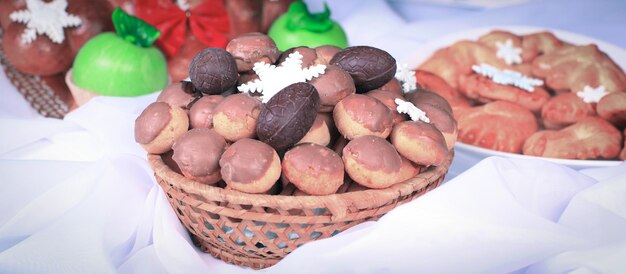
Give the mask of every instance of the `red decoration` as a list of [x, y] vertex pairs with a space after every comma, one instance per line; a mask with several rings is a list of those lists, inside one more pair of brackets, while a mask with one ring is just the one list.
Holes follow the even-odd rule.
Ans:
[[188, 30], [201, 42], [208, 47], [225, 47], [228, 41], [226, 37], [230, 30], [230, 21], [223, 0], [207, 0], [197, 6], [185, 11], [172, 1], [154, 0], [135, 0], [135, 15], [155, 27], [162, 33], [156, 44], [169, 58], [175, 55], [185, 42], [186, 36]]

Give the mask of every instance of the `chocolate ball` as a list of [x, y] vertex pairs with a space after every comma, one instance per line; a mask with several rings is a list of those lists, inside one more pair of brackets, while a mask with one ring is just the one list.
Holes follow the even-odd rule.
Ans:
[[231, 54], [224, 50], [219, 48], [206, 48], [194, 56], [189, 67], [189, 75], [194, 86], [197, 89], [203, 93], [212, 95], [222, 93], [231, 89], [236, 85], [238, 79], [237, 66], [235, 60]]
[[251, 70], [256, 62], [264, 62], [270, 64], [274, 64], [277, 60], [280, 54], [280, 52], [272, 39], [267, 35], [257, 32], [247, 33], [236, 37], [230, 41], [226, 47], [226, 51], [232, 54], [235, 59], [237, 66], [239, 72], [245, 72]]
[[259, 114], [256, 132], [260, 140], [280, 151], [292, 146], [304, 137], [314, 123], [318, 111], [320, 107], [320, 98], [314, 86], [307, 83], [296, 83], [286, 87], [280, 91], [268, 101]]
[[366, 46], [355, 46], [344, 49], [339, 52], [331, 59], [330, 64], [335, 65], [348, 72], [352, 76], [358, 93], [363, 93], [381, 87], [393, 78], [396, 72], [396, 60], [387, 52], [377, 48]]

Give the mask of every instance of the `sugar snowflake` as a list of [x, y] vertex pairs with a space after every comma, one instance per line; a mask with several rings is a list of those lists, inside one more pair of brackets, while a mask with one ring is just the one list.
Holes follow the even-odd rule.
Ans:
[[406, 64], [402, 64], [404, 65], [397, 64], [397, 68], [395, 76], [396, 79], [402, 83], [402, 88], [405, 93], [412, 91], [410, 90], [415, 90], [417, 87], [417, 83], [415, 75], [415, 71], [411, 70], [408, 69], [408, 65]]
[[608, 94], [605, 90], [605, 86], [601, 85], [596, 88], [593, 88], [590, 86], [585, 85], [582, 91], [577, 92], [576, 95], [581, 98], [582, 98], [585, 103], [595, 103], [599, 102], [601, 98]]
[[265, 103], [277, 93], [284, 88], [295, 83], [308, 81], [315, 77], [325, 73], [326, 66], [319, 64], [302, 69], [302, 56], [297, 50], [288, 56], [280, 66], [271, 65], [264, 62], [258, 62], [253, 65], [253, 70], [260, 78], [238, 86], [239, 92], [262, 92], [261, 100]]
[[41, 0], [26, 0], [27, 9], [13, 12], [10, 15], [10, 19], [14, 22], [26, 24], [26, 28], [21, 37], [23, 43], [29, 44], [36, 39], [38, 35], [46, 34], [54, 43], [61, 43], [65, 40], [63, 28], [68, 27], [74, 27], [79, 26], [82, 22], [78, 16], [66, 13], [66, 9], [68, 5], [67, 0], [56, 0], [46, 3]]
[[511, 39], [507, 39], [504, 44], [499, 41], [496, 41], [496, 46], [498, 49], [496, 55], [500, 59], [504, 60], [507, 65], [516, 64], [522, 64], [522, 59], [521, 57], [522, 49], [513, 47], [513, 42]]
[[490, 78], [493, 82], [504, 85], [511, 85], [525, 90], [529, 92], [533, 92], [535, 86], [540, 86], [544, 84], [542, 80], [534, 78], [528, 77], [518, 72], [509, 70], [499, 70], [499, 69], [487, 64], [482, 64], [480, 65], [473, 65], [472, 70], [477, 73], [486, 77]]
[[417, 107], [412, 103], [398, 98], [397, 97], [394, 101], [397, 105], [396, 110], [400, 113], [408, 114], [412, 121], [422, 121], [426, 123], [430, 123], [430, 119], [426, 116], [426, 113]]

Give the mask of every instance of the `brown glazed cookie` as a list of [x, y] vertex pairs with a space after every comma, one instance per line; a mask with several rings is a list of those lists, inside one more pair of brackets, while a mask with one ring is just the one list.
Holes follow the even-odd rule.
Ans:
[[148, 153], [155, 154], [160, 154], [169, 151], [177, 138], [187, 132], [189, 125], [188, 117], [185, 111], [178, 107], [173, 107], [163, 102], [156, 102], [149, 105], [138, 117], [135, 121], [134, 133], [136, 142], [140, 144]]
[[218, 162], [227, 145], [223, 137], [218, 134], [213, 130], [204, 128], [200, 128], [190, 130], [178, 138], [173, 146], [173, 159], [181, 170], [183, 175], [204, 184], [215, 184], [221, 179], [219, 166]]
[[345, 170], [354, 181], [364, 186], [371, 188], [385, 188], [397, 183], [402, 179], [401, 175], [402, 161], [400, 156], [394, 147], [384, 139], [376, 136], [367, 135], [358, 137], [349, 142], [343, 149], [343, 158]]
[[426, 166], [438, 166], [444, 163], [448, 154], [448, 150], [444, 136], [434, 125], [420, 121], [408, 121], [397, 124], [394, 128], [391, 135], [391, 142], [397, 150], [399, 154], [405, 157], [415, 163]]
[[204, 96], [195, 102], [189, 111], [189, 116], [191, 128], [213, 128], [213, 114], [216, 107], [223, 101], [225, 97], [221, 95], [207, 95], [209, 96]]
[[361, 94], [352, 94], [345, 98], [336, 105], [333, 114], [335, 123], [340, 133], [347, 139], [353, 139], [360, 136], [368, 135], [372, 135], [386, 138], [391, 132], [393, 124], [393, 115], [391, 111], [385, 104], [374, 98]]
[[351, 76], [346, 72], [336, 66], [328, 65], [326, 68], [325, 73], [309, 81], [316, 89], [320, 96], [320, 112], [332, 112], [337, 103], [347, 96], [356, 92], [355, 86]]
[[327, 146], [330, 142], [331, 138], [330, 131], [329, 127], [323, 114], [318, 113], [312, 126], [306, 134], [297, 144], [308, 143], [314, 143], [323, 146]]
[[176, 82], [170, 84], [162, 90], [156, 100], [158, 102], [164, 102], [170, 104], [168, 105], [179, 107], [187, 111], [189, 111], [190, 104], [193, 102], [194, 98], [193, 94], [192, 86], [190, 82]]
[[271, 189], [281, 176], [281, 162], [279, 156], [273, 148], [261, 141], [245, 138], [239, 140], [231, 145], [223, 154], [219, 162], [221, 169], [221, 175], [223, 179], [230, 188], [243, 192], [250, 193], [263, 193]]
[[287, 179], [305, 193], [312, 195], [327, 195], [335, 193], [343, 183], [344, 177], [344, 165], [341, 157], [332, 150], [324, 146], [309, 143], [297, 146], [286, 152], [282, 164], [282, 170]]
[[250, 33], [246, 33], [236, 37], [227, 44], [226, 49], [235, 59], [238, 71], [241, 72], [246, 72], [252, 70], [254, 63], [263, 62], [270, 64], [274, 64], [277, 60], [280, 54], [280, 52], [272, 39], [267, 35], [257, 32]]
[[256, 135], [257, 120], [262, 107], [261, 101], [256, 98], [252, 97], [246, 93], [240, 93], [225, 97], [215, 108], [213, 111], [213, 126], [215, 130], [227, 140], [232, 142], [244, 138], [254, 138]]

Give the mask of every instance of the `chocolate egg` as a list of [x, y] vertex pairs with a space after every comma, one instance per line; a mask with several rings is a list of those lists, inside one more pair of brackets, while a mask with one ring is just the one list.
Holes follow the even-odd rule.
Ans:
[[257, 126], [257, 135], [259, 139], [273, 147], [278, 151], [283, 150], [295, 144], [302, 139], [312, 126], [314, 122], [320, 107], [320, 98], [318, 92], [311, 84], [305, 83], [296, 83], [286, 87], [280, 91], [268, 101], [259, 114]]
[[380, 49], [367, 46], [355, 46], [344, 49], [339, 52], [330, 60], [330, 64], [338, 66], [349, 73], [353, 79], [358, 93], [363, 93], [381, 87], [392, 79], [396, 72], [396, 60], [388, 53]]
[[189, 67], [189, 75], [195, 88], [199, 90], [203, 93], [213, 95], [222, 93], [233, 88], [236, 84], [238, 79], [237, 66], [235, 60], [232, 55], [223, 49], [217, 48], [206, 48], [194, 56]]

